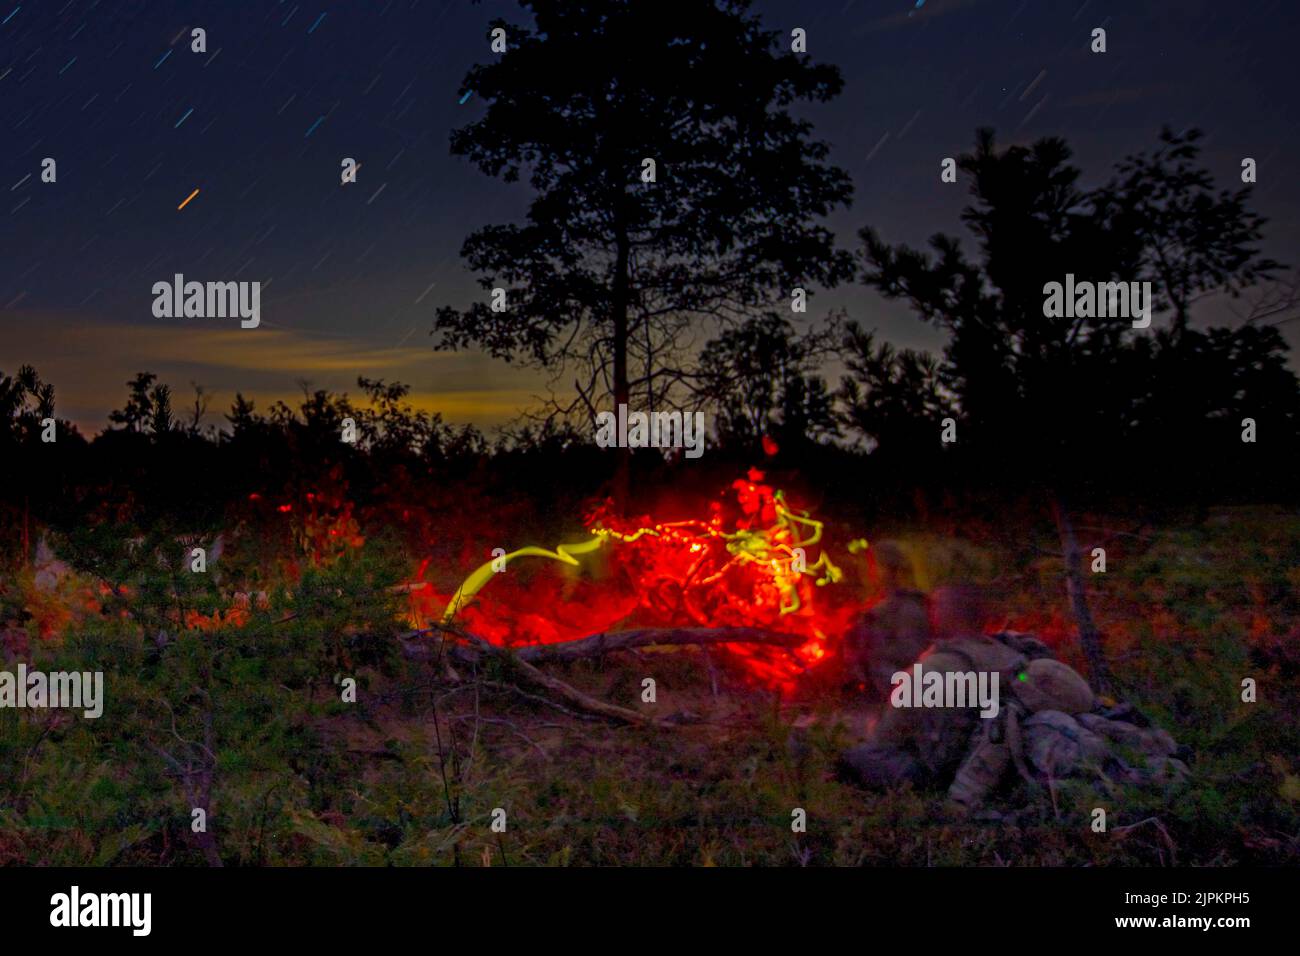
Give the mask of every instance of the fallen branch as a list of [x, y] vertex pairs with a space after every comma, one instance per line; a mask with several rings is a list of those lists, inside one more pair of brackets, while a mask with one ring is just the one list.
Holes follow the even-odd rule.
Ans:
[[419, 638], [445, 633], [464, 639], [472, 646], [458, 648], [453, 655], [458, 663], [473, 664], [481, 655], [484, 648], [475, 642], [480, 641], [493, 654], [509, 650], [517, 660], [529, 663], [570, 662], [616, 651], [652, 646], [708, 646], [731, 643], [758, 644], [794, 649], [808, 640], [802, 635], [745, 627], [717, 627], [644, 628], [599, 633], [571, 641], [500, 648], [455, 627], [439, 626], [398, 635], [404, 655], [411, 659], [428, 659], [433, 657], [433, 650], [416, 642]]
[[[503, 658], [511, 664], [515, 672], [531, 683], [548, 691], [582, 710], [622, 722], [664, 729], [670, 725], [634, 710], [607, 703], [584, 693], [569, 685], [545, 673], [512, 653], [510, 649], [496, 647], [477, 635], [449, 626], [441, 626], [440, 629], [466, 641], [479, 656], [486, 655]], [[453, 653], [456, 657], [469, 648], [459, 647], [454, 649]], [[475, 659], [471, 658], [467, 663], [475, 663]]]
[[600, 633], [576, 640], [549, 644], [529, 645], [515, 649], [516, 658], [532, 663], [547, 662], [569, 662], [614, 651], [650, 646], [691, 645], [704, 646], [731, 643], [760, 644], [794, 648], [806, 643], [807, 638], [799, 635], [745, 627], [708, 628], [704, 627], [685, 627], [681, 628], [648, 628]]
[[610, 704], [590, 696], [538, 669], [533, 664], [547, 662], [569, 662], [601, 655], [609, 652], [651, 646], [707, 646], [730, 643], [760, 644], [789, 648], [799, 647], [807, 639], [799, 635], [745, 627], [721, 627], [644, 628], [600, 633], [572, 641], [508, 648], [495, 646], [479, 636], [453, 626], [437, 625], [433, 628], [402, 634], [399, 638], [406, 656], [413, 658], [431, 658], [432, 651], [415, 642], [435, 634], [458, 638], [461, 643], [451, 649], [450, 659], [469, 666], [477, 664], [487, 655], [509, 660], [516, 671], [529, 682], [570, 703], [580, 710], [622, 722], [664, 728], [673, 725], [638, 711]]

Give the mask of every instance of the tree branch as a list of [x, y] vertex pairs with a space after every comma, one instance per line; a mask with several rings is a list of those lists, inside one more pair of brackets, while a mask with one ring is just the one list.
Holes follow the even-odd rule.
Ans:
[[601, 701], [539, 670], [533, 663], [548, 662], [570, 662], [610, 652], [648, 646], [706, 646], [730, 643], [760, 644], [790, 648], [800, 646], [806, 639], [801, 635], [744, 627], [709, 628], [705, 627], [647, 628], [600, 633], [576, 640], [549, 644], [537, 644], [514, 648], [498, 647], [478, 636], [458, 628], [441, 626], [400, 635], [404, 648], [410, 649], [412, 639], [437, 633], [450, 635], [465, 642], [451, 651], [455, 660], [468, 665], [478, 664], [486, 655], [506, 659], [530, 683], [544, 689], [584, 711], [622, 722], [664, 729], [673, 725], [634, 710]]

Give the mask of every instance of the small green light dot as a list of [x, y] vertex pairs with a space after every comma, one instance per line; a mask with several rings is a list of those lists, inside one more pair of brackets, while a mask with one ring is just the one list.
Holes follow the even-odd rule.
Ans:
[[1023, 682], [1027, 682], [1028, 678], [1026, 672], [1022, 672], [1017, 675], [1019, 680]]

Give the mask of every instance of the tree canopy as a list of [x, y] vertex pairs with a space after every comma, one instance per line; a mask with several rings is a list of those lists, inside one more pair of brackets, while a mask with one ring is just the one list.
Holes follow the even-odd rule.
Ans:
[[466, 238], [461, 254], [486, 289], [506, 289], [506, 309], [494, 312], [488, 302], [438, 310], [439, 348], [481, 347], [496, 357], [544, 366], [567, 391], [570, 371], [578, 397], [566, 410], [594, 413], [600, 403], [638, 400], [653, 408], [700, 386], [690, 362], [705, 327], [723, 328], [770, 308], [799, 285], [835, 283], [852, 275], [851, 259], [817, 220], [851, 197], [849, 176], [827, 162], [828, 146], [812, 138], [812, 125], [789, 111], [797, 101], [825, 101], [839, 93], [843, 82], [837, 69], [779, 49], [777, 34], [764, 29], [742, 0], [663, 3], [658, 0], [591, 0], [585, 3], [525, 0], [536, 26], [494, 23], [508, 33], [507, 49], [495, 62], [471, 68], [462, 86], [490, 105], [482, 118], [452, 133], [452, 151], [507, 182], [526, 176], [534, 192], [525, 222], [485, 225]]

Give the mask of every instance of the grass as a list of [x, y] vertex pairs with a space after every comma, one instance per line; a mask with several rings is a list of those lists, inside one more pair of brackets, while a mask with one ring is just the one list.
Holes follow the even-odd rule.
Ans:
[[[0, 710], [0, 864], [202, 865], [206, 859], [191, 826], [195, 803], [203, 803], [219, 856], [228, 865], [869, 865], [873, 866], [1300, 864], [1300, 691], [1295, 677], [1300, 669], [1300, 518], [1267, 509], [1213, 511], [1203, 522], [1146, 531], [1108, 547], [1108, 571], [1089, 582], [1122, 698], [1133, 701], [1195, 752], [1192, 782], [1175, 791], [1115, 787], [1103, 781], [1068, 781], [1052, 790], [1009, 783], [982, 818], [949, 817], [939, 795], [902, 788], [875, 795], [837, 781], [831, 772], [837, 752], [861, 735], [868, 708], [852, 697], [810, 690], [785, 702], [749, 685], [716, 654], [710, 669], [694, 649], [624, 655], [547, 669], [594, 696], [680, 718], [673, 730], [652, 730], [583, 719], [508, 688], [508, 676], [496, 663], [453, 681], [429, 663], [406, 660], [395, 651], [395, 613], [386, 588], [399, 578], [400, 556], [378, 545], [348, 554], [237, 622], [209, 617], [219, 598], [211, 587], [184, 596], [196, 626], [169, 628], [164, 608], [146, 629], [129, 594], [165, 594], [150, 563], [116, 552], [111, 573], [133, 612], [84, 616], [58, 641], [29, 634], [35, 668], [105, 669], [110, 704], [98, 722], [51, 711]], [[1000, 582], [1013, 616], [1062, 606], [1059, 563], [990, 545], [919, 536], [907, 542], [931, 585], [959, 575]], [[335, 676], [357, 679], [358, 702], [343, 703]], [[657, 703], [640, 703], [641, 679], [656, 678]], [[1240, 700], [1244, 678], [1256, 681], [1257, 702]], [[1049, 634], [1068, 660], [1076, 653], [1064, 634]], [[1090, 827], [1097, 806], [1107, 811], [1107, 833]], [[791, 830], [795, 810], [806, 813], [806, 833]]]

